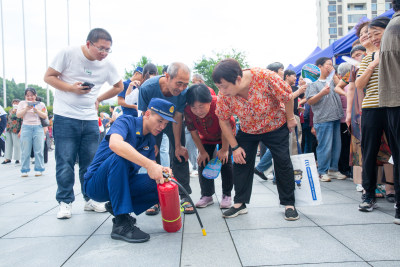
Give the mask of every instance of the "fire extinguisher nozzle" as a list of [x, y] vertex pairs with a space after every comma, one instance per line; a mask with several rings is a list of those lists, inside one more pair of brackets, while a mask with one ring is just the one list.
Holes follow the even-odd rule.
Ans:
[[207, 235], [205, 229], [202, 229], [203, 236], [206, 236]]

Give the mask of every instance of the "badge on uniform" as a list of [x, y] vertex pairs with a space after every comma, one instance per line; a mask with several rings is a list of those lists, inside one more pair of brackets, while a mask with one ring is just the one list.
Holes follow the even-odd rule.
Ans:
[[140, 135], [140, 131], [137, 131], [136, 134], [139, 135]]
[[144, 148], [143, 146], [143, 150], [147, 150], [145, 151], [149, 150], [149, 146], [145, 146]]

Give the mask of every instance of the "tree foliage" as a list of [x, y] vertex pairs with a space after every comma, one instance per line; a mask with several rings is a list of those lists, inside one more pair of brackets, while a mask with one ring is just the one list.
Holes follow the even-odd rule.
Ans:
[[132, 68], [129, 71], [125, 69], [125, 73], [124, 78], [125, 80], [130, 79], [133, 75], [134, 70], [139, 66], [143, 68], [145, 64], [150, 63], [152, 63], [156, 65], [159, 73], [160, 75], [162, 74], [162, 70], [164, 66], [160, 65], [158, 65], [152, 62], [151, 59], [145, 56], [142, 56], [139, 61], [135, 64], [131, 64]]
[[[13, 99], [17, 99], [24, 100], [25, 98], [24, 94], [25, 92], [25, 84], [23, 83], [16, 84], [14, 80], [8, 81], [10, 80], [6, 80], [6, 102], [7, 106], [11, 106], [12, 101]], [[42, 98], [42, 102], [46, 104], [47, 102], [47, 90], [37, 85], [29, 84], [29, 87], [31, 87], [35, 89], [37, 93], [37, 95], [41, 97]], [[3, 80], [4, 79], [0, 78], [0, 86], [1, 90], [0, 101], [1, 105], [3, 105], [3, 95], [4, 97], [3, 88]], [[50, 98], [50, 102], [52, 105], [54, 98], [53, 93], [50, 89], [49, 94]]]
[[216, 93], [218, 93], [218, 89], [215, 85], [212, 79], [212, 73], [216, 64], [223, 59], [228, 58], [233, 58], [238, 61], [242, 68], [248, 68], [249, 66], [246, 60], [246, 56], [244, 52], [233, 49], [228, 52], [223, 52], [215, 53], [213, 57], [207, 57], [203, 55], [201, 59], [194, 63], [195, 64], [194, 68], [195, 72], [203, 75], [205, 79], [205, 83], [210, 87], [214, 89]]

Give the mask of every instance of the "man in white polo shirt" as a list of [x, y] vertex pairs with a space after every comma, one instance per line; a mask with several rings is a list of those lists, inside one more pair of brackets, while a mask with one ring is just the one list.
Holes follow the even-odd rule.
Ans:
[[[105, 59], [111, 51], [112, 40], [111, 36], [105, 29], [95, 28], [88, 35], [85, 45], [65, 48], [58, 54], [50, 65], [44, 77], [44, 81], [55, 88], [53, 135], [55, 140], [56, 175], [58, 187], [56, 197], [60, 205], [57, 218], [62, 219], [67, 219], [71, 217], [71, 205], [75, 198], [73, 189], [75, 178], [74, 167], [77, 155], [79, 159], [79, 176], [82, 188], [85, 173], [95, 154], [98, 146], [99, 133], [97, 109], [99, 102], [113, 97], [123, 90], [123, 83], [113, 64]], [[104, 204], [90, 200], [82, 189], [83, 196], [86, 202], [84, 210], [101, 212], [105, 211]], [[99, 96], [100, 89], [105, 82], [114, 86]]]

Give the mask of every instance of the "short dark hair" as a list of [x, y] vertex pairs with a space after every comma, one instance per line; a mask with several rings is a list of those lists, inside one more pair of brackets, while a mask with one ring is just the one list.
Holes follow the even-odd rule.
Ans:
[[322, 58], [318, 58], [315, 63], [316, 66], [324, 65], [326, 61], [331, 60], [333, 59], [326, 57], [320, 57]]
[[91, 42], [92, 43], [96, 43], [99, 39], [103, 39], [107, 41], [110, 41], [112, 45], [112, 38], [110, 34], [104, 29], [100, 28], [93, 28], [89, 33], [87, 37], [87, 41]]
[[13, 98], [12, 103], [17, 102], [19, 103], [21, 100], [19, 99], [14, 99]]
[[400, 10], [400, 0], [392, 0], [392, 7], [395, 12], [396, 12]]
[[31, 87], [29, 87], [25, 89], [25, 91], [24, 95], [26, 95], [29, 90], [32, 94], [37, 95], [37, 93], [35, 89]]
[[163, 69], [162, 70], [162, 74], [165, 74], [167, 72], [168, 66], [169, 65], [164, 65]]
[[191, 106], [197, 101], [201, 103], [211, 103], [212, 101], [212, 97], [209, 88], [204, 84], [196, 84], [189, 87], [187, 92], [186, 94], [186, 98], [187, 104]]
[[157, 66], [152, 63], [148, 63], [144, 65], [143, 70], [143, 74], [142, 72], [143, 78], [143, 82], [150, 78], [150, 75], [158, 75], [158, 71]]
[[386, 17], [378, 17], [374, 19], [370, 22], [368, 28], [376, 27], [386, 29], [386, 28], [390, 21], [390, 19]]
[[40, 101], [42, 101], [42, 98], [40, 96], [36, 96], [36, 101], [42, 102]]
[[275, 72], [278, 73], [279, 69], [284, 69], [284, 65], [282, 63], [278, 62], [276, 62], [269, 64], [267, 67], [267, 69]]
[[351, 57], [355, 52], [360, 51], [366, 52], [366, 48], [361, 45], [356, 45], [358, 46], [354, 46], [351, 51], [350, 53]]
[[113, 109], [116, 107], [112, 105], [109, 107]]
[[356, 35], [359, 39], [360, 37], [360, 35], [361, 31], [364, 27], [369, 25], [370, 21], [366, 21], [362, 23], [357, 26], [356, 27]]
[[295, 73], [293, 70], [290, 70], [288, 69], [284, 71], [284, 77], [283, 75], [284, 79], [285, 80], [286, 80], [286, 76], [296, 75], [296, 71]]
[[238, 61], [232, 58], [228, 58], [228, 59], [221, 60], [215, 67], [212, 74], [212, 78], [215, 84], [216, 83], [220, 83], [222, 78], [223, 79], [230, 83], [235, 84], [238, 76], [242, 77], [243, 75], [242, 69]]

